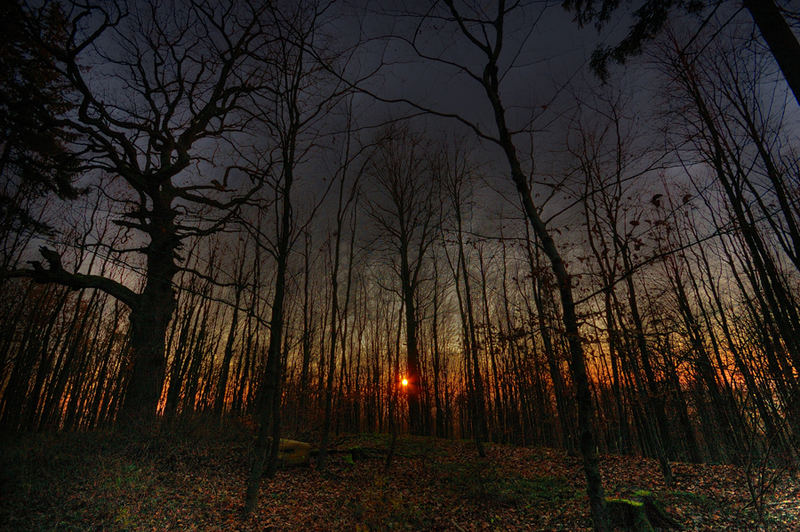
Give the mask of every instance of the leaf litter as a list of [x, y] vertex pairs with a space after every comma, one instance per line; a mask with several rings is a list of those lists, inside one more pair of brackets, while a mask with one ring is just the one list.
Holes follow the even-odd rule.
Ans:
[[[390, 439], [387, 435], [346, 435], [338, 438], [326, 472], [320, 472], [313, 466], [279, 470], [273, 479], [263, 478], [258, 506], [248, 519], [241, 516], [252, 435], [246, 431], [203, 431], [199, 434], [170, 435], [145, 443], [122, 439], [109, 433], [4, 436], [0, 458], [0, 530], [419, 530], [590, 530], [591, 525], [581, 460], [559, 450], [487, 444], [487, 458], [479, 458], [472, 442], [401, 436], [389, 470], [383, 466]], [[758, 516], [743, 468], [726, 465], [672, 463], [675, 484], [665, 485], [656, 460], [629, 456], [604, 455], [600, 458], [603, 481], [608, 497], [629, 497], [638, 489], [649, 489], [686, 530], [800, 530], [800, 482], [795, 474], [782, 474], [763, 498], [763, 516]], [[355, 448], [371, 450], [357, 455], [345, 451]]]

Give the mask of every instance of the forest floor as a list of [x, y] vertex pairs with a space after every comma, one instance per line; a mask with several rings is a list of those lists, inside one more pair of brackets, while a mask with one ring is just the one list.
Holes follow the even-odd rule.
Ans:
[[[584, 530], [591, 526], [580, 460], [557, 450], [487, 444], [487, 458], [479, 459], [472, 442], [400, 436], [389, 471], [384, 470], [385, 456], [379, 453], [355, 461], [350, 454], [334, 454], [324, 474], [312, 467], [297, 467], [279, 471], [274, 479], [264, 479], [258, 507], [249, 519], [240, 518], [248, 459], [252, 438], [248, 430], [227, 428], [220, 433], [205, 428], [151, 440], [129, 439], [106, 433], [5, 435], [0, 442], [0, 530], [385, 530], [389, 529], [488, 530]], [[800, 530], [800, 479], [768, 470], [748, 475], [744, 469], [723, 465], [673, 464], [675, 485], [666, 487], [654, 460], [619, 456], [601, 456], [601, 469], [608, 496], [628, 497], [637, 489], [649, 489], [685, 530]], [[387, 435], [355, 435], [335, 438], [337, 449], [360, 448], [387, 450], [390, 439]], [[748, 487], [748, 476], [753, 480], [778, 478], [761, 500], [764, 516], [760, 519]]]

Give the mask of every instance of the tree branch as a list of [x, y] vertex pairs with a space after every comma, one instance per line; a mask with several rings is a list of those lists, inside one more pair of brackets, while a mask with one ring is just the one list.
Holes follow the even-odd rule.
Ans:
[[22, 269], [0, 272], [0, 278], [29, 278], [38, 283], [53, 283], [68, 287], [75, 290], [86, 288], [92, 288], [100, 290], [114, 297], [131, 308], [135, 308], [138, 304], [140, 296], [122, 284], [102, 276], [73, 273], [64, 270], [61, 264], [61, 256], [56, 252], [42, 245], [39, 250], [48, 264], [48, 268], [44, 267], [40, 261], [29, 261], [33, 269]]

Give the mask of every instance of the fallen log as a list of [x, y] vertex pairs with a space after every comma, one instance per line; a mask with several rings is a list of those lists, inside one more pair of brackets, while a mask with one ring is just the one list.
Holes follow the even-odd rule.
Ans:
[[[282, 438], [279, 443], [278, 460], [279, 467], [283, 468], [287, 467], [306, 466], [310, 465], [311, 458], [315, 458], [319, 454], [319, 449], [313, 447], [310, 443]], [[389, 453], [387, 449], [358, 446], [344, 449], [329, 449], [327, 454], [331, 455], [335, 454], [348, 455], [352, 461], [356, 461], [382, 457]]]

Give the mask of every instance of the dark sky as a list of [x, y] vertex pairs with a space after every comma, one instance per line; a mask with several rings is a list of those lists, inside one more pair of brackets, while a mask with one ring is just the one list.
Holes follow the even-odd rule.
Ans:
[[[558, 2], [533, 2], [508, 19], [504, 49], [501, 65], [505, 70], [502, 93], [507, 110], [507, 119], [512, 128], [532, 127], [537, 131], [532, 137], [535, 147], [530, 146], [531, 137], [521, 134], [517, 138], [522, 159], [535, 152], [537, 170], [549, 172], [553, 165], [560, 165], [562, 157], [557, 153], [563, 146], [568, 125], [575, 112], [575, 96], [601, 84], [588, 68], [588, 59], [597, 43], [621, 33], [625, 26], [620, 21], [599, 32], [593, 27], [581, 29]], [[358, 34], [364, 42], [353, 65], [366, 72], [376, 69], [377, 73], [363, 84], [369, 90], [386, 99], [408, 99], [440, 112], [457, 114], [475, 123], [488, 134], [494, 135], [495, 129], [491, 108], [482, 87], [452, 66], [420, 58], [403, 39], [385, 37], [391, 33], [409, 40], [417, 28], [419, 19], [413, 15], [424, 11], [427, 3], [403, 3], [402, 7], [375, 6], [373, 1], [366, 9], [362, 6], [350, 6], [351, 10], [336, 26], [354, 39]], [[472, 148], [471, 155], [480, 166], [489, 186], [479, 187], [479, 202], [483, 211], [491, 211], [494, 219], [500, 211], [516, 216], [516, 198], [507, 175], [507, 164], [496, 146], [486, 142], [479, 143], [473, 132], [455, 120], [425, 117], [414, 119], [414, 125], [432, 136], [460, 139]], [[431, 21], [420, 28], [417, 44], [425, 54], [470, 67], [474, 72], [481, 73], [484, 60], [453, 24]], [[375, 102], [364, 96], [359, 120], [362, 124], [377, 123], [417, 112], [409, 106]]]
[[[599, 42], [613, 42], [623, 34], [628, 24], [625, 2], [617, 19], [600, 33], [593, 27], [580, 29], [558, 2], [530, 1], [526, 8], [508, 19], [502, 68], [506, 69], [502, 90], [508, 121], [513, 129], [532, 124], [535, 134], [516, 136], [518, 150], [529, 172], [533, 156], [538, 179], [548, 180], [569, 170], [571, 163], [564, 150], [569, 129], [578, 117], [585, 118], [587, 113], [577, 114], [577, 98], [592, 101], [592, 91], [625, 93], [629, 118], [640, 121], [643, 135], [649, 135], [659, 144], [659, 124], [649, 123], [652, 104], [660, 99], [658, 78], [646, 68], [647, 56], [632, 61], [629, 69], [614, 68], [610, 85], [604, 88], [588, 68], [588, 58]], [[426, 2], [406, 2], [400, 9], [395, 2], [368, 2], [366, 7], [345, 3], [337, 4], [325, 31], [330, 37], [331, 47], [345, 48], [357, 42], [362, 44], [353, 54], [349, 75], [377, 69], [375, 75], [363, 83], [366, 88], [384, 98], [405, 98], [444, 113], [456, 113], [477, 124], [489, 134], [495, 134], [489, 103], [479, 84], [451, 66], [419, 59], [401, 39], [386, 37], [389, 33], [409, 37], [417, 25], [416, 17], [403, 16], [403, 12], [417, 12]], [[481, 212], [492, 220], [501, 210], [506, 216], [516, 210], [516, 198], [507, 176], [507, 165], [497, 147], [485, 142], [479, 144], [474, 134], [456, 121], [428, 117], [415, 119], [414, 126], [435, 138], [464, 139], [487, 181], [478, 198]], [[431, 22], [423, 27], [418, 42], [425, 53], [469, 66], [480, 73], [482, 59], [453, 24]], [[298, 212], [308, 212], [329, 182], [329, 164], [321, 164], [317, 158], [304, 167], [298, 187]], [[359, 125], [373, 125], [414, 112], [409, 106], [377, 102], [366, 96], [358, 96], [356, 108]], [[690, 16], [675, 16], [675, 25], [686, 31], [698, 22]], [[549, 208], [554, 211], [563, 207], [565, 198], [554, 199]], [[332, 146], [332, 136], [319, 139], [321, 145]], [[368, 142], [371, 131], [363, 132], [363, 140]]]

